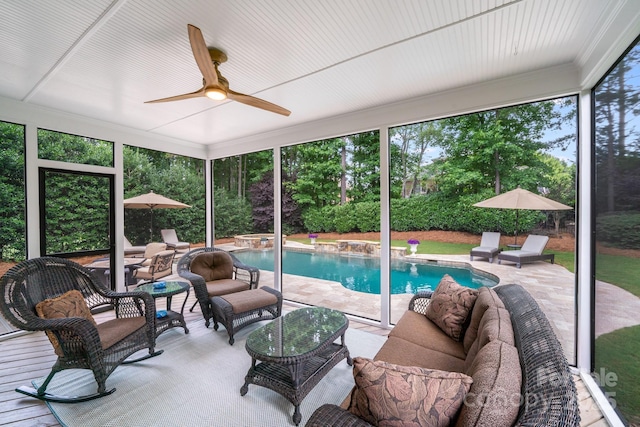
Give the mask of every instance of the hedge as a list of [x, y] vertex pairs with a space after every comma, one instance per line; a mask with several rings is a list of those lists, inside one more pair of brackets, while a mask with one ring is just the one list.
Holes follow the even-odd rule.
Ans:
[[[391, 200], [391, 231], [441, 230], [450, 231], [463, 231], [480, 234], [484, 231], [499, 231], [505, 234], [514, 234], [516, 215], [515, 210], [478, 208], [472, 205], [494, 195], [490, 193], [464, 196], [454, 200], [445, 198], [438, 194]], [[326, 206], [320, 209], [311, 209], [303, 215], [305, 227], [309, 232], [336, 232], [340, 233], [380, 231], [380, 202], [362, 202], [333, 206]], [[544, 219], [544, 215], [538, 211], [519, 210], [518, 233], [528, 232]]]

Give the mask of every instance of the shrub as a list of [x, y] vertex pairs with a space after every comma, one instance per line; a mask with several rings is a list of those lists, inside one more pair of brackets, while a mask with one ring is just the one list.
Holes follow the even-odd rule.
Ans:
[[309, 230], [313, 230], [319, 232], [331, 232], [335, 231], [335, 224], [334, 220], [335, 216], [334, 206], [326, 206], [320, 209], [316, 208], [311, 208], [301, 215], [302, 217], [304, 225], [304, 229]]
[[355, 231], [358, 225], [356, 221], [355, 210], [355, 205], [351, 203], [347, 203], [347, 204], [334, 207], [335, 217], [335, 231], [339, 233], [345, 233]]
[[353, 212], [355, 224], [360, 232], [380, 232], [380, 202], [362, 202], [354, 204]]
[[596, 218], [596, 230], [597, 240], [604, 242], [609, 246], [626, 249], [631, 248], [635, 249], [640, 247], [640, 212], [624, 212], [622, 213], [612, 214], [600, 216]]

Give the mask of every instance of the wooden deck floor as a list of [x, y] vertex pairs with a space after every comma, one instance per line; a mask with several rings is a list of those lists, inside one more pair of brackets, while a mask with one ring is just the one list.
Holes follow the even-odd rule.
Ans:
[[[17, 387], [28, 384], [32, 379], [42, 377], [47, 375], [56, 358], [48, 339], [43, 333], [30, 333], [0, 342], [0, 427], [60, 426], [43, 402], [23, 396], [13, 390]], [[582, 420], [582, 426], [603, 427], [608, 425], [579, 378], [575, 377], [578, 386]], [[350, 327], [381, 335], [388, 335], [388, 330], [366, 324], [351, 318]], [[192, 292], [185, 308], [185, 318], [188, 323], [202, 318], [198, 307], [191, 313], [187, 310], [193, 303], [194, 297]], [[95, 316], [98, 322], [113, 314], [109, 313], [102, 313]], [[173, 309], [181, 300], [176, 295], [173, 305]], [[162, 300], [158, 300], [158, 309], [162, 308]]]

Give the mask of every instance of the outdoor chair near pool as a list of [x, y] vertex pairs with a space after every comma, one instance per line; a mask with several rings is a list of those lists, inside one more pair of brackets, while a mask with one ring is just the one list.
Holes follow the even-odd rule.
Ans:
[[499, 232], [483, 232], [481, 240], [480, 246], [473, 248], [470, 253], [470, 260], [473, 261], [473, 256], [479, 257], [488, 258], [490, 263], [492, 263], [494, 257], [502, 251], [500, 247], [500, 236], [501, 236]]
[[149, 266], [153, 257], [160, 252], [167, 250], [167, 246], [165, 243], [155, 242], [151, 242], [146, 245], [145, 250], [143, 256], [144, 260], [141, 263], [142, 266]]
[[498, 254], [498, 260], [499, 264], [504, 260], [516, 263], [517, 268], [520, 268], [522, 264], [545, 260], [549, 260], [553, 265], [554, 261], [554, 254], [544, 254], [542, 253], [549, 239], [549, 236], [535, 235], [528, 235], [520, 250], [505, 251]]
[[208, 247], [195, 249], [182, 256], [178, 262], [177, 271], [180, 276], [191, 282], [197, 299], [190, 311], [199, 303], [207, 328], [214, 317], [212, 302], [213, 297], [220, 296], [251, 289], [256, 289], [258, 285], [260, 272], [258, 268], [245, 265], [232, 254], [220, 249]]
[[[149, 265], [139, 267], [134, 270], [132, 274], [132, 278], [138, 284], [157, 281], [159, 279], [172, 274], [173, 259], [176, 253], [172, 250], [164, 250], [154, 255], [151, 259]], [[128, 290], [129, 285], [127, 282], [126, 286]]]
[[175, 229], [162, 229], [161, 234], [164, 242], [168, 248], [172, 248], [176, 251], [188, 251], [190, 248], [190, 242], [185, 242], [179, 241]]
[[[42, 400], [67, 403], [85, 401], [111, 394], [115, 389], [106, 390], [106, 379], [120, 364], [136, 362], [158, 355], [163, 351], [155, 351], [155, 302], [148, 293], [116, 293], [105, 287], [92, 271], [70, 260], [53, 257], [42, 257], [24, 261], [11, 268], [0, 280], [0, 313], [16, 328], [28, 331], [45, 331], [58, 357], [49, 374], [36, 388], [25, 386], [17, 388], [17, 392]], [[61, 396], [47, 392], [47, 387], [55, 374], [65, 369], [91, 369], [98, 386], [96, 394]], [[111, 306], [115, 311], [115, 318], [97, 324], [90, 310]], [[132, 360], [124, 360], [140, 350], [149, 350]]]
[[146, 249], [146, 245], [142, 246], [133, 246], [130, 242], [125, 236], [124, 238], [124, 253], [125, 257], [143, 257]]

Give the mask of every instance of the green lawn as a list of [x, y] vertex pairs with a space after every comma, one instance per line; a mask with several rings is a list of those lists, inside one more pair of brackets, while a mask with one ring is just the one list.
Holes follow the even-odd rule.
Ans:
[[640, 421], [640, 380], [640, 326], [634, 326], [620, 329], [596, 338], [595, 347], [596, 372], [599, 383], [609, 394], [610, 401], [615, 401], [618, 408], [632, 425], [638, 425]]
[[640, 297], [640, 282], [637, 277], [640, 277], [640, 260], [631, 257], [612, 255], [596, 254], [596, 275], [597, 279], [608, 283], [614, 284]]

